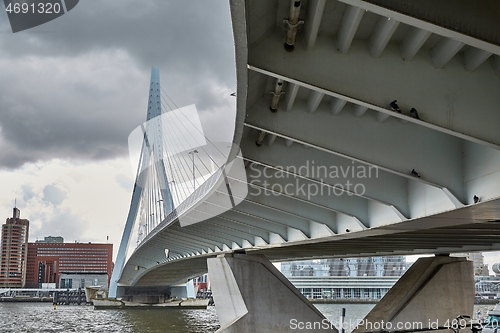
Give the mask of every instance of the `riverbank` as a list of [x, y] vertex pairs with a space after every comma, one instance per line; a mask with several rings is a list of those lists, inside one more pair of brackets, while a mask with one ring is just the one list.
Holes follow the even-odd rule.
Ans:
[[0, 302], [53, 302], [53, 297], [33, 297], [27, 296], [29, 297], [0, 297]]
[[160, 309], [158, 308], [167, 309], [207, 309], [209, 299], [188, 299], [178, 300], [162, 303], [152, 304], [136, 303], [128, 302], [120, 300], [108, 299], [95, 299], [93, 301], [94, 309], [98, 310], [113, 309], [128, 309], [132, 308], [137, 309]]
[[364, 299], [359, 298], [343, 299], [338, 298], [336, 299], [309, 299], [310, 302], [316, 304], [375, 304], [379, 302], [381, 300], [377, 299], [370, 299], [362, 298]]
[[[379, 299], [353, 298], [347, 299], [336, 298], [338, 299], [309, 299], [310, 302], [314, 304], [375, 304], [381, 300]], [[498, 299], [479, 299], [481, 300], [476, 300], [474, 304], [479, 305], [493, 305], [498, 303]]]

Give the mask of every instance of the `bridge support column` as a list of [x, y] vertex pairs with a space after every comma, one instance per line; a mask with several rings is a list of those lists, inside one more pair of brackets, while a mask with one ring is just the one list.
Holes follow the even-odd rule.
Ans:
[[421, 328], [435, 329], [452, 323], [459, 315], [467, 315], [472, 317], [475, 291], [473, 269], [473, 263], [464, 258], [444, 256], [436, 256], [418, 259], [364, 319], [353, 333], [387, 330], [388, 331], [409, 331], [417, 329], [419, 324]]
[[213, 296], [221, 327], [216, 333], [273, 333], [305, 331], [310, 332], [338, 332], [312, 304], [262, 255], [230, 254], [208, 259], [208, 268]]

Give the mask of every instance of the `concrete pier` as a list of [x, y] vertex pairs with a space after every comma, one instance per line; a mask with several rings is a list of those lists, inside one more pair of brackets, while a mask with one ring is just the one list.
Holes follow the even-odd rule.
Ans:
[[215, 304], [221, 327], [216, 333], [273, 333], [305, 331], [310, 332], [339, 332], [325, 318], [263, 255], [231, 254], [208, 259], [208, 267]]
[[474, 302], [474, 286], [473, 263], [461, 257], [435, 256], [436, 257], [421, 258], [416, 261], [377, 305], [372, 310], [353, 333], [381, 331], [409, 331], [417, 329], [429, 329], [436, 330], [436, 328], [448, 325], [460, 315], [472, 317]]

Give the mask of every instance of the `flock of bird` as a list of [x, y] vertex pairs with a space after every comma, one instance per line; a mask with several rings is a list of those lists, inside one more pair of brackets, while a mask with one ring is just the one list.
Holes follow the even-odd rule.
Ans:
[[[402, 112], [397, 103], [397, 100], [393, 100], [389, 105], [392, 110], [401, 114], [402, 114]], [[411, 108], [409, 112], [410, 116], [413, 118], [421, 120], [420, 119], [417, 111], [415, 108]], [[421, 178], [420, 174], [414, 169], [412, 169], [410, 174], [415, 177], [420, 178]], [[474, 203], [478, 203], [481, 199], [476, 195], [474, 195], [473, 200]], [[235, 92], [230, 95], [232, 96], [236, 96], [236, 92]], [[349, 232], [348, 228], [346, 231]]]
[[[402, 112], [397, 103], [397, 100], [393, 100], [390, 104], [390, 106], [392, 110], [401, 114], [402, 114]], [[410, 115], [411, 117], [416, 119], [420, 119], [418, 115], [418, 113], [416, 109], [415, 108], [411, 108], [410, 111]]]
[[[394, 100], [389, 104], [392, 110], [401, 114], [402, 114], [402, 112], [397, 103], [397, 100]], [[412, 118], [419, 119], [418, 113], [416, 109], [415, 108], [411, 108], [409, 113]], [[421, 177], [419, 173], [414, 169], [412, 169], [410, 174], [415, 177], [419, 178]], [[475, 204], [479, 202], [480, 198], [476, 195], [474, 195], [473, 200]]]

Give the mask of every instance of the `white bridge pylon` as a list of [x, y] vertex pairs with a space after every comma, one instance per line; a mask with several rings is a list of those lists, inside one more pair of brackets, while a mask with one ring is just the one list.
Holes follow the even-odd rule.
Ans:
[[[131, 240], [136, 235], [136, 246], [140, 247], [143, 242], [152, 237], [160, 230], [177, 221], [183, 226], [199, 223], [203, 218], [190, 216], [186, 218], [185, 213], [200, 201], [210, 190], [218, 185], [230, 172], [233, 177], [236, 169], [240, 170], [240, 177], [245, 177], [242, 159], [237, 160], [238, 168], [233, 168], [234, 162], [228, 163], [228, 156], [234, 145], [226, 142], [213, 143], [204, 134], [195, 105], [178, 108], [161, 87], [159, 69], [152, 67], [146, 122], [134, 130], [129, 137], [129, 150], [132, 166], [137, 166], [136, 177], [129, 211], [111, 280], [109, 298], [116, 298], [117, 287], [127, 259]], [[231, 209], [236, 204], [232, 199], [219, 203], [218, 209], [210, 211], [207, 218]], [[245, 186], [243, 191], [237, 191], [243, 198], [247, 194]], [[169, 257], [169, 249], [165, 248], [165, 258]], [[232, 192], [228, 184], [225, 192]], [[136, 267], [144, 267], [145, 264]]]
[[[162, 221], [161, 218], [172, 212], [174, 208], [173, 201], [168, 182], [164, 161], [160, 156], [165, 148], [163, 144], [161, 128], [158, 127], [158, 122], [151, 122], [151, 120], [161, 116], [162, 112], [160, 77], [159, 68], [152, 67], [149, 93], [147, 118], [145, 125], [141, 126], [143, 139], [140, 143], [141, 148], [135, 184], [133, 190], [130, 208], [121, 241], [110, 283], [109, 298], [116, 298], [117, 283], [123, 269], [135, 222], [139, 218], [142, 222], [139, 228], [147, 230]], [[153, 198], [158, 199], [157, 204], [152, 206], [149, 201]], [[138, 211], [142, 209], [147, 215], [138, 215]], [[139, 233], [144, 232], [140, 229]]]

